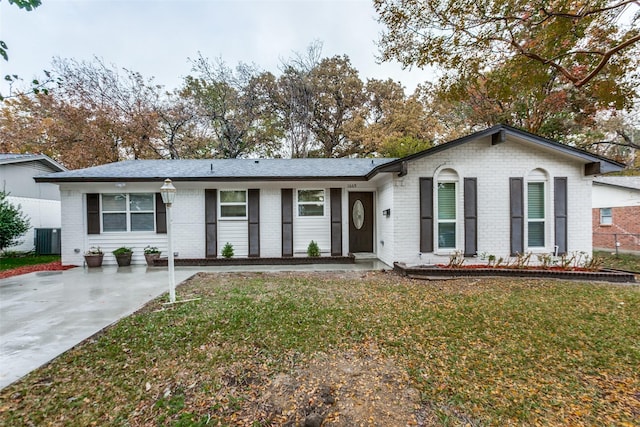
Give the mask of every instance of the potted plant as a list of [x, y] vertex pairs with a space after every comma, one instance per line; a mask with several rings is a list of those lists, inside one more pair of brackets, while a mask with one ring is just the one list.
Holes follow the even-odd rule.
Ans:
[[120, 247], [113, 251], [112, 252], [116, 259], [117, 263], [119, 267], [125, 266], [129, 266], [131, 264], [131, 260], [133, 252], [132, 248], [124, 247]]
[[104, 255], [102, 251], [99, 246], [93, 246], [85, 252], [84, 257], [87, 267], [101, 267]]
[[154, 260], [159, 259], [161, 252], [158, 248], [159, 247], [154, 247], [149, 245], [144, 248], [144, 255], [148, 266], [153, 266], [154, 264]]

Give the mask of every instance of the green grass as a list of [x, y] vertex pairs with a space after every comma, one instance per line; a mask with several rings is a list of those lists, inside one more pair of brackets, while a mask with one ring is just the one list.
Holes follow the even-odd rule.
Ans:
[[598, 257], [604, 260], [603, 267], [608, 268], [620, 269], [630, 271], [636, 272], [640, 274], [640, 256], [631, 254], [621, 253], [617, 256], [609, 252], [601, 251], [594, 251], [594, 256]]
[[392, 274], [294, 275], [284, 274], [200, 275], [178, 288], [179, 297], [201, 299], [164, 309], [159, 300], [0, 392], [0, 424], [11, 426], [74, 423], [78, 425], [248, 425], [239, 421], [243, 414], [260, 425], [277, 425], [277, 413], [263, 420], [251, 408], [268, 408], [265, 390], [276, 375], [303, 368], [318, 354], [361, 352], [373, 346], [380, 351], [366, 355], [400, 368], [419, 392], [421, 408], [430, 410], [439, 424], [510, 425], [634, 425], [640, 413], [640, 370], [640, 287], [539, 280], [473, 279], [431, 282], [406, 280]]
[[38, 255], [28, 254], [26, 255], [21, 255], [5, 257], [5, 256], [0, 257], [0, 271], [13, 269], [21, 267], [48, 263], [61, 260], [59, 255]]

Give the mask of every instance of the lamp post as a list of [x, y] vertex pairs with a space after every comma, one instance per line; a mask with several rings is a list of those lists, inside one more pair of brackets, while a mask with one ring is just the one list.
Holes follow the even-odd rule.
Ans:
[[174, 256], [172, 238], [172, 231], [171, 208], [176, 196], [176, 189], [173, 185], [171, 180], [167, 178], [160, 190], [163, 202], [166, 206], [167, 235], [169, 256], [168, 259], [169, 281], [169, 293], [170, 303], [175, 303], [175, 279]]

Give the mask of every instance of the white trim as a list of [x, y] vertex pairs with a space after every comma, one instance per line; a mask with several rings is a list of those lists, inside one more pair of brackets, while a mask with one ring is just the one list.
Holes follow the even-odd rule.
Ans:
[[[156, 233], [156, 211], [155, 206], [156, 202], [155, 198], [156, 194], [152, 192], [134, 192], [130, 193], [116, 192], [104, 192], [99, 194], [99, 208], [100, 232], [105, 234], [122, 233]], [[131, 230], [131, 215], [136, 213], [145, 214], [151, 214], [153, 217], [153, 229], [149, 230]], [[130, 207], [130, 195], [152, 195], [152, 210], [136, 211], [132, 211]], [[109, 211], [105, 211], [103, 208], [103, 199], [104, 195], [125, 195], [125, 210]], [[104, 214], [125, 214], [125, 230], [104, 230]]]
[[[323, 218], [327, 216], [327, 211], [326, 207], [327, 203], [327, 192], [325, 188], [295, 188], [295, 216], [302, 219], [307, 218]], [[323, 197], [322, 203], [323, 215], [300, 215], [299, 205], [319, 205], [319, 202], [299, 202], [299, 191], [323, 191]]]
[[[524, 227], [524, 245], [525, 251], [537, 253], [548, 252], [554, 240], [551, 234], [553, 230], [551, 222], [553, 215], [550, 191], [550, 175], [548, 171], [542, 168], [535, 168], [526, 175], [524, 201], [524, 212], [525, 216]], [[529, 183], [543, 183], [543, 196], [544, 208], [543, 210], [544, 218], [529, 219]], [[543, 246], [529, 246], [529, 222], [542, 222], [544, 226], [543, 234], [544, 242]]]
[[[218, 189], [218, 204], [217, 208], [218, 212], [218, 219], [224, 221], [246, 221], [248, 218], [248, 193], [247, 189]], [[245, 206], [245, 216], [222, 216], [222, 205], [227, 206]], [[245, 196], [245, 202], [222, 202], [222, 192], [244, 192]]]
[[[460, 231], [464, 229], [461, 223], [464, 217], [459, 210], [461, 208], [460, 197], [460, 175], [456, 169], [447, 165], [434, 174], [433, 197], [434, 223], [433, 237], [434, 239], [434, 254], [439, 255], [449, 255], [461, 248], [461, 236]], [[455, 215], [454, 219], [441, 220], [439, 217], [439, 193], [438, 188], [440, 183], [454, 183], [454, 197], [455, 205], [454, 209]], [[449, 247], [443, 248], [440, 247], [439, 238], [439, 227], [440, 223], [447, 224], [455, 224], [455, 241], [453, 249]]]
[[[609, 226], [613, 225], [613, 212], [611, 207], [607, 207], [603, 208], [599, 208], [599, 224], [603, 226]], [[604, 214], [603, 216], [603, 210], [608, 210], [609, 214], [605, 216]], [[604, 222], [603, 220], [604, 218], [608, 218], [609, 222]]]

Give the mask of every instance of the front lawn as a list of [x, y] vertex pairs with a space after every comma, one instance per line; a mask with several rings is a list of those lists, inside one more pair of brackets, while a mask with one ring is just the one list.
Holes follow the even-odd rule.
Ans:
[[640, 286], [535, 280], [491, 279], [464, 279], [428, 282], [400, 278], [393, 273], [257, 274], [199, 274], [176, 290], [180, 299], [200, 298], [167, 308], [160, 299], [0, 392], [0, 424], [7, 425], [269, 425], [299, 425], [313, 417], [330, 425], [634, 425], [640, 417]]
[[0, 271], [13, 269], [21, 267], [54, 262], [60, 260], [60, 255], [46, 255], [24, 254], [21, 254], [13, 256], [0, 256]]

